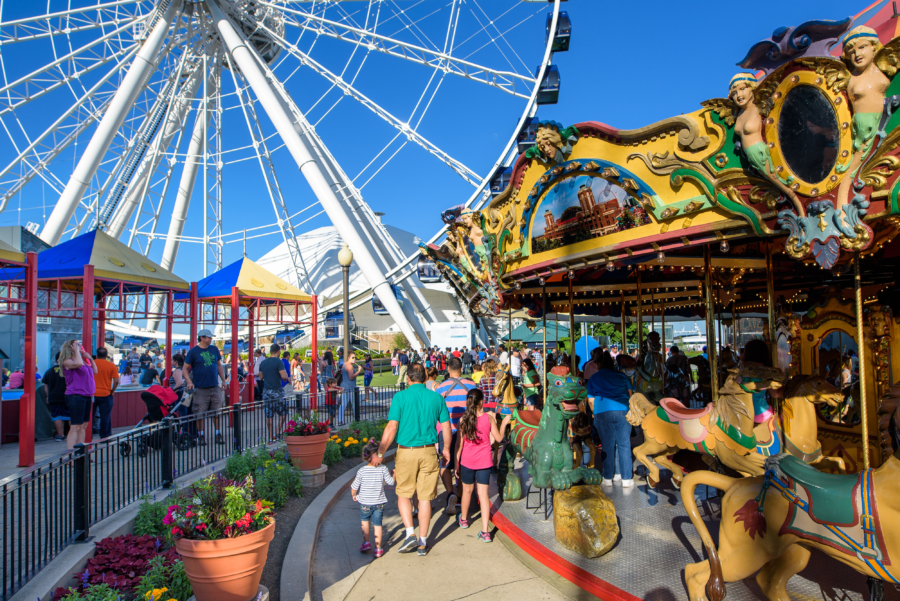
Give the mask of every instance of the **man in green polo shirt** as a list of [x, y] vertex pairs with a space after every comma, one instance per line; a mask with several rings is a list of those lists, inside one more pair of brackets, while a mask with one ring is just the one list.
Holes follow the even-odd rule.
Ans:
[[[427, 538], [431, 515], [431, 501], [437, 494], [440, 467], [434, 448], [437, 441], [437, 424], [440, 423], [444, 445], [442, 455], [444, 465], [448, 465], [450, 458], [451, 432], [449, 415], [446, 403], [441, 395], [424, 387], [426, 376], [424, 366], [420, 363], [412, 363], [406, 373], [408, 388], [394, 395], [390, 408], [387, 425], [383, 433], [377, 455], [373, 460], [373, 465], [379, 465], [384, 454], [396, 437], [398, 445], [395, 461], [396, 492], [398, 496], [398, 506], [406, 531], [406, 536], [398, 551], [406, 554], [417, 548], [419, 556], [427, 554]], [[418, 494], [420, 538], [416, 539], [413, 521], [411, 500], [414, 494]]]

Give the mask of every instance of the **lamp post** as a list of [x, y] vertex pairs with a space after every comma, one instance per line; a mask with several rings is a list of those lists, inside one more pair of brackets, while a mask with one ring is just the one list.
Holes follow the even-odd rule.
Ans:
[[349, 268], [353, 261], [353, 254], [346, 243], [344, 244], [338, 254], [338, 260], [342, 268], [343, 280], [343, 325], [344, 363], [349, 362], [350, 344], [349, 321]]

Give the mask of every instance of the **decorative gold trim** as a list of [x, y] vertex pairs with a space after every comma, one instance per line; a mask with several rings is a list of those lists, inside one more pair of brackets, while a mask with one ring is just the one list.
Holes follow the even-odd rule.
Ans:
[[[813, 189], [817, 189], [818, 194], [827, 193], [837, 187], [840, 176], [835, 169], [841, 164], [838, 159], [830, 172], [819, 182], [806, 182], [793, 172], [783, 156], [777, 129], [781, 111], [790, 91], [797, 87], [804, 85], [810, 86], [820, 91], [831, 104], [840, 128], [840, 136], [838, 142], [838, 156], [842, 155], [843, 151], [852, 151], [852, 139], [849, 126], [852, 116], [849, 106], [842, 101], [841, 91], [834, 84], [835, 78], [829, 88], [827, 75], [823, 82], [814, 71], [796, 71], [789, 77], [784, 78], [777, 86], [775, 90], [781, 94], [774, 102], [769, 118], [765, 119], [764, 124], [766, 139], [770, 144], [770, 153], [773, 164], [782, 179], [793, 178], [791, 188], [801, 195], [814, 197]], [[820, 84], [815, 83], [819, 78]]]

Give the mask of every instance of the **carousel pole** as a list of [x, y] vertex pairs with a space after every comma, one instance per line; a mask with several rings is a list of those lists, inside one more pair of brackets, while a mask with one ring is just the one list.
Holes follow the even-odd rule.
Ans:
[[708, 360], [710, 365], [711, 395], [714, 403], [718, 398], [717, 349], [715, 343], [714, 310], [714, 302], [712, 284], [712, 264], [710, 247], [708, 245], [704, 247], [704, 289], [706, 316], [706, 329]]
[[569, 273], [568, 277], [569, 322], [571, 353], [571, 373], [578, 378], [579, 372], [579, 365], [576, 359], [575, 334], [574, 300], [573, 287], [573, 281], [574, 273]]
[[856, 311], [857, 345], [859, 356], [860, 375], [859, 380], [862, 445], [863, 449], [863, 470], [870, 470], [870, 464], [867, 407], [866, 380], [864, 372], [865, 368], [865, 353], [863, 303], [861, 288], [861, 278], [860, 255], [857, 251], [855, 258], [854, 277], [854, 284]]
[[621, 293], [621, 311], [620, 326], [622, 341], [622, 347], [621, 352], [627, 353], [627, 338], [626, 340], [627, 329], [625, 307], [624, 289]]
[[509, 346], [509, 350], [510, 356], [512, 351], [512, 329], [511, 308], [511, 304], [508, 310], [508, 328], [507, 343]]
[[777, 365], [778, 361], [775, 335], [776, 331], [775, 325], [774, 271], [773, 266], [772, 245], [768, 244], [766, 252], [767, 288], [767, 296], [768, 334], [770, 351], [772, 358], [772, 365]]
[[[666, 358], [666, 350], [665, 327], [665, 309], [666, 303], [664, 298], [661, 304], [661, 334], [660, 332], [661, 341], [662, 359], [665, 364]], [[661, 376], [662, 376], [663, 389], [665, 390], [666, 371], [663, 367]]]
[[547, 358], [546, 324], [547, 307], [546, 288], [545, 283], [542, 288], [542, 305], [543, 323], [542, 327], [543, 345], [543, 361], [542, 378], [543, 404], [546, 404], [547, 386], [547, 376], [546, 376], [548, 367]]
[[642, 294], [642, 283], [641, 285], [642, 278], [641, 276], [642, 270], [638, 268], [637, 273], [637, 345], [639, 352], [642, 347], [643, 337], [643, 317]]

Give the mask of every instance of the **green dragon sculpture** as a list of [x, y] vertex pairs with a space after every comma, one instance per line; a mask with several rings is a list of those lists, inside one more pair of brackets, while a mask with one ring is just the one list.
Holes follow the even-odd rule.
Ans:
[[528, 461], [534, 487], [565, 490], [580, 482], [587, 484], [599, 484], [602, 476], [598, 470], [581, 466], [573, 468], [573, 454], [567, 439], [567, 421], [579, 413], [579, 403], [586, 398], [586, 390], [577, 379], [571, 377], [567, 367], [554, 367], [547, 378], [548, 394], [543, 411], [524, 411], [514, 410], [509, 442], [500, 461], [498, 483], [506, 502], [522, 499], [522, 483], [514, 468], [515, 454], [520, 453]]

